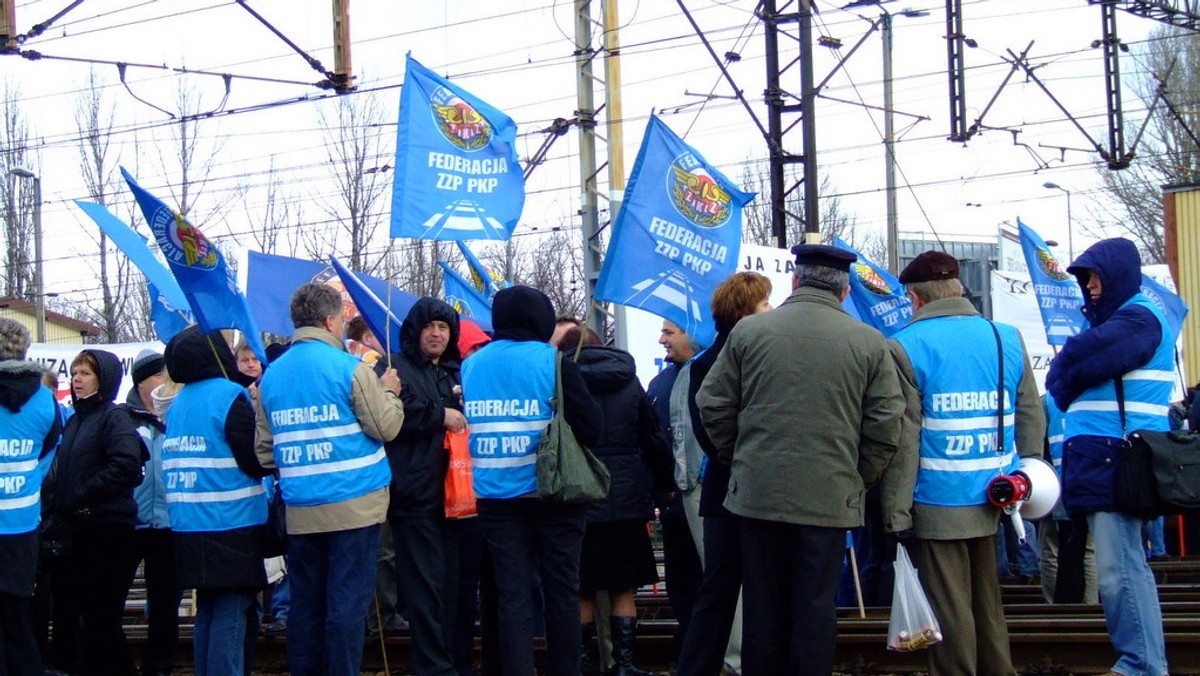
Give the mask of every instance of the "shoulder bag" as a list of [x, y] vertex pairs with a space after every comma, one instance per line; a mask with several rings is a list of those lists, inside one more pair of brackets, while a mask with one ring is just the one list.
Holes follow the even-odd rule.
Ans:
[[[1152, 519], [1162, 515], [1200, 507], [1200, 434], [1182, 430], [1164, 431], [1136, 430], [1127, 435], [1126, 444], [1119, 456], [1115, 475], [1114, 500], [1118, 510], [1147, 519]], [[1125, 412], [1122, 381], [1118, 379], [1116, 384], [1122, 429], [1125, 429]]]
[[565, 407], [562, 386], [561, 366], [562, 356], [556, 354], [554, 409], [554, 415], [544, 431], [537, 453], [536, 462], [536, 477], [539, 496], [546, 501], [571, 504], [591, 502], [601, 500], [608, 495], [611, 478], [607, 467], [589, 450], [578, 442], [565, 417]]

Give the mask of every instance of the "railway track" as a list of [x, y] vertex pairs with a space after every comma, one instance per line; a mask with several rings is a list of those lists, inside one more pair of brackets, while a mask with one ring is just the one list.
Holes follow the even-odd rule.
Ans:
[[[1031, 676], [1100, 674], [1106, 671], [1115, 660], [1100, 606], [1084, 604], [1046, 605], [1037, 586], [1029, 584], [1002, 585], [1013, 660], [1020, 674]], [[1174, 675], [1200, 675], [1200, 559], [1152, 564], [1158, 578], [1169, 660]], [[857, 608], [839, 609], [838, 661], [840, 672], [857, 676], [922, 673], [925, 669], [925, 653], [893, 653], [885, 647], [889, 609], [867, 608], [865, 617], [860, 617]], [[637, 604], [642, 614], [638, 643], [638, 660], [641, 667], [667, 672], [673, 648], [672, 637], [676, 627], [665, 593], [640, 592]], [[388, 666], [393, 674], [404, 674], [412, 641], [407, 635], [386, 637], [382, 647], [378, 639], [365, 642], [364, 672], [384, 672], [384, 647]], [[280, 637], [260, 637], [255, 672], [263, 674], [286, 674], [285, 641]], [[144, 601], [136, 586], [127, 605], [126, 631], [136, 652], [144, 643], [147, 629], [141, 617]], [[181, 618], [181, 661], [190, 658], [191, 618]]]

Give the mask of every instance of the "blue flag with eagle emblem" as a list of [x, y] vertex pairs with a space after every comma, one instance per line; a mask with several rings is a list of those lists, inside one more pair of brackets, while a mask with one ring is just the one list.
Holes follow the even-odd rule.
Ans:
[[742, 209], [755, 195], [743, 192], [652, 114], [628, 182], [625, 201], [613, 227], [613, 232], [595, 289], [595, 299], [636, 307], [670, 320], [704, 345], [712, 344], [716, 332], [709, 301], [717, 285], [737, 269], [742, 229]]
[[469, 282], [461, 276], [445, 261], [438, 261], [438, 265], [442, 268], [444, 279], [444, 301], [462, 316], [474, 319], [481, 318], [490, 321], [491, 313], [491, 302]]
[[158, 245], [183, 293], [201, 330], [207, 332], [218, 329], [236, 329], [242, 332], [250, 348], [264, 365], [267, 361], [258, 328], [248, 309], [245, 297], [238, 288], [234, 272], [227, 264], [222, 254], [182, 215], [175, 212], [163, 202], [141, 187], [125, 169], [120, 169], [146, 219]]
[[524, 178], [515, 147], [516, 125], [508, 116], [424, 67], [408, 54], [400, 103], [390, 236], [436, 240], [508, 240], [517, 224], [524, 205]]
[[1086, 328], [1086, 320], [1081, 311], [1084, 300], [1081, 288], [1073, 275], [1069, 274], [1050, 252], [1048, 247], [1039, 234], [1018, 219], [1019, 238], [1041, 314], [1047, 338], [1047, 343], [1052, 346], [1061, 346], [1071, 337]]
[[849, 279], [851, 292], [842, 306], [853, 305], [853, 314], [865, 323], [880, 331], [885, 337], [889, 337], [907, 324], [912, 315], [912, 303], [905, 293], [902, 284], [885, 269], [879, 266], [840, 238], [835, 238], [835, 245], [857, 255], [858, 260], [851, 264]]

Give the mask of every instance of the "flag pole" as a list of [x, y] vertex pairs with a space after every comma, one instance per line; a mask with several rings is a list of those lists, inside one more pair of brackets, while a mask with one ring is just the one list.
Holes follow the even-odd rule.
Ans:
[[391, 267], [391, 259], [390, 252], [385, 260], [385, 270], [387, 275], [386, 314], [384, 318], [385, 330], [385, 339], [384, 344], [386, 353], [386, 363], [389, 370], [392, 366], [391, 362], [392, 350], [390, 339], [391, 334], [390, 329], [391, 305], [393, 283]]

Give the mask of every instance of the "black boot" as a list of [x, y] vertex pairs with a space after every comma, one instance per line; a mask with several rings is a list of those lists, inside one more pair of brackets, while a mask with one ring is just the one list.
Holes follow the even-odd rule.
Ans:
[[596, 663], [592, 660], [592, 647], [597, 634], [597, 629], [595, 621], [581, 624], [581, 642], [580, 646], [581, 656], [581, 672], [582, 676], [599, 676], [599, 670]]
[[633, 652], [636, 639], [637, 619], [633, 617], [623, 617], [611, 616], [612, 642], [612, 654], [614, 666], [610, 673], [613, 676], [653, 676], [652, 672], [646, 671], [633, 666]]

